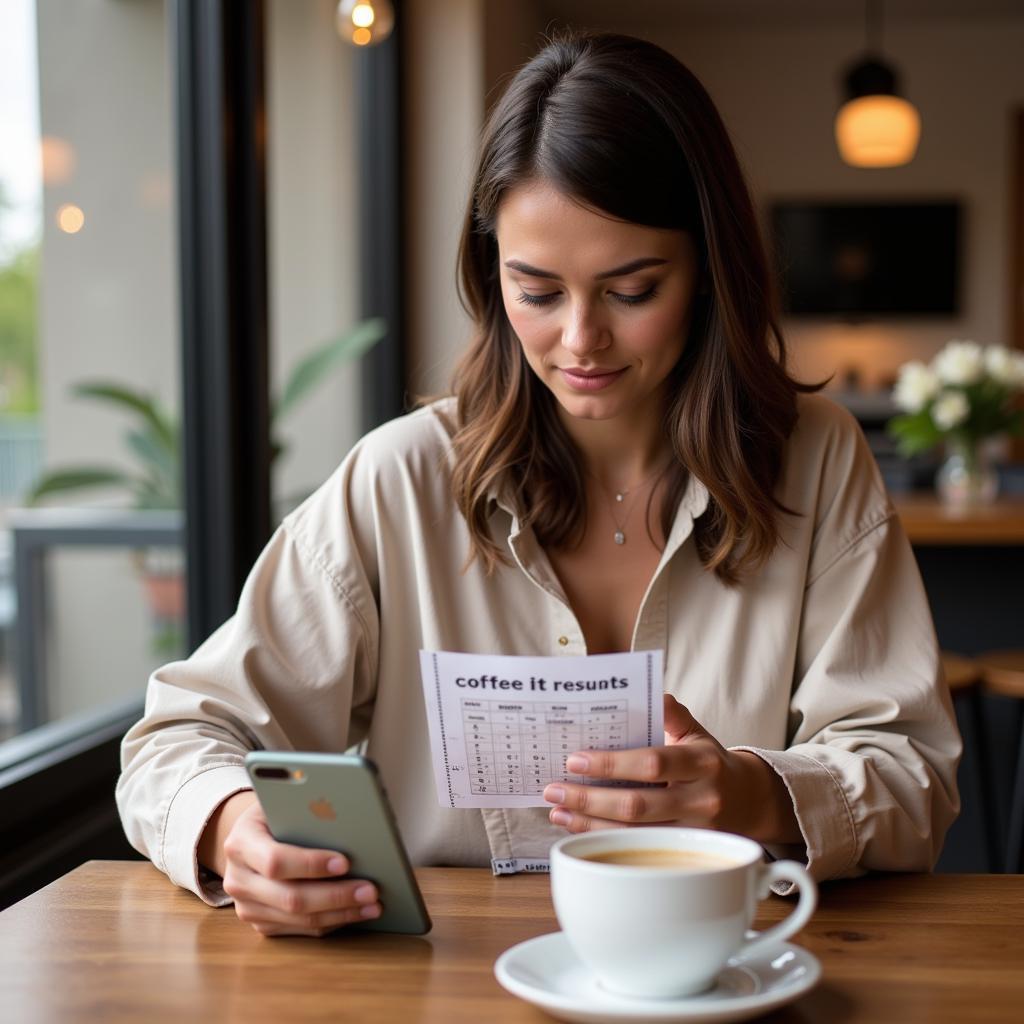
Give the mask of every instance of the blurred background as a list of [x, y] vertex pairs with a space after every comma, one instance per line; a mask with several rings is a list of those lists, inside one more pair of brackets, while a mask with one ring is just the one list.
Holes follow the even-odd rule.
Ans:
[[[1024, 504], [1018, 448], [998, 437], [986, 447], [1000, 476], [1000, 498], [967, 529], [926, 510], [942, 449], [902, 459], [883, 427], [897, 411], [890, 394], [901, 364], [932, 359], [951, 338], [1024, 349], [1024, 6], [1017, 0], [513, 0], [377, 0], [377, 25], [360, 41], [333, 0], [1, 0], [0, 5], [0, 837], [0, 895], [9, 902], [88, 856], [129, 856], [112, 810], [117, 740], [141, 709], [148, 672], [191, 649], [229, 614], [245, 571], [279, 519], [325, 479], [363, 430], [402, 411], [408, 397], [441, 392], [471, 329], [454, 292], [456, 249], [481, 122], [511, 76], [553, 29], [569, 25], [626, 32], [656, 41], [692, 68], [719, 107], [743, 163], [784, 282], [786, 333], [798, 377], [821, 381], [859, 417], [893, 494], [906, 494], [906, 515], [945, 650], [971, 657], [1024, 646]], [[975, 672], [957, 706], [971, 747], [964, 768], [965, 811], [943, 859], [948, 870], [1000, 870], [1011, 834], [1021, 701], [1005, 692], [979, 693]], [[836, 134], [850, 70], [872, 55], [896, 75], [894, 89], [920, 123], [909, 156], [890, 166], [853, 166], [840, 152]], [[237, 468], [263, 462], [251, 481]]]

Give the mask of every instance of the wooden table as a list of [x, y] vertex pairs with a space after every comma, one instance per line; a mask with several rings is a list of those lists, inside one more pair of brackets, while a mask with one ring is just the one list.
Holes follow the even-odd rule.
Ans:
[[916, 545], [999, 546], [1024, 544], [1024, 498], [1013, 496], [1001, 497], [989, 504], [961, 509], [953, 509], [941, 503], [934, 493], [915, 492], [911, 493], [892, 493], [891, 499], [911, 543]]
[[[231, 909], [213, 910], [171, 884], [148, 863], [94, 861], [84, 865], [0, 914], [0, 1019], [6, 1024], [155, 1022], [257, 1022], [346, 1021], [465, 1024], [549, 1021], [546, 1015], [506, 993], [493, 978], [492, 965], [499, 953], [513, 944], [556, 928], [546, 875], [495, 877], [481, 869], [423, 869], [417, 872], [435, 924], [428, 937], [340, 934], [327, 939], [263, 938], [238, 921]], [[886, 875], [825, 885], [819, 910], [798, 941], [820, 958], [825, 972], [821, 985], [802, 999], [765, 1020], [827, 1024], [1020, 1021], [1024, 1002], [1024, 875]], [[791, 903], [772, 896], [757, 919], [762, 926], [783, 916]]]

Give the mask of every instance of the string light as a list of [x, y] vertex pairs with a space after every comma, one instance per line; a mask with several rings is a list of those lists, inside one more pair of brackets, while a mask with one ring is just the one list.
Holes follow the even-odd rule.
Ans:
[[345, 40], [360, 48], [379, 44], [389, 37], [394, 27], [394, 10], [391, 0], [339, 0], [336, 16], [336, 25], [339, 35]]
[[83, 228], [85, 221], [84, 213], [81, 208], [74, 204], [64, 204], [57, 209], [56, 216], [58, 227], [64, 232], [70, 234], [76, 234]]

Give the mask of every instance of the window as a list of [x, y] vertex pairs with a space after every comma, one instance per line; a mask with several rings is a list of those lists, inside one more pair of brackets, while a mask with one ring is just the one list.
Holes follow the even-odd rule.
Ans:
[[[57, 0], [12, 0], [0, 6], [2, 139], [0, 143], [0, 582], [0, 736], [7, 738], [50, 723], [139, 700], [149, 670], [183, 651], [184, 592], [179, 479], [179, 326], [176, 270], [172, 103], [168, 29], [162, 0], [68, 5]], [[31, 492], [48, 480], [49, 490], [35, 502]]]
[[[243, 578], [275, 521], [327, 476], [365, 426], [400, 410], [400, 186], [397, 162], [399, 71], [396, 40], [354, 58], [334, 35], [331, 0], [231, 2], [227, 0], [106, 0], [69, 6], [61, 0], [6, 0], [0, 7], [0, 368], [0, 535], [0, 699], [0, 907], [91, 857], [130, 857], [113, 801], [121, 735], [140, 713], [148, 671], [204, 638], [232, 610]], [[258, 515], [262, 499], [270, 511], [267, 391], [278, 394], [310, 351], [344, 334], [372, 314], [390, 325], [369, 356], [337, 362], [279, 424], [290, 449], [273, 481], [274, 513]], [[116, 467], [99, 488], [53, 490], [41, 509], [25, 500], [42, 472], [85, 465]], [[264, 64], [268, 65], [269, 150], [264, 154]], [[268, 333], [273, 344], [273, 379], [262, 373]], [[276, 310], [268, 332], [268, 290]], [[264, 216], [270, 245], [263, 266]], [[185, 580], [183, 548], [194, 571]], [[269, 162], [269, 198], [262, 190]]]

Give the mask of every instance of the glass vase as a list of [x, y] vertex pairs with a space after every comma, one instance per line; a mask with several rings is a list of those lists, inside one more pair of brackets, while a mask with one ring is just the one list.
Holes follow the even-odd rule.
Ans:
[[980, 444], [963, 441], [950, 441], [947, 445], [947, 457], [936, 475], [936, 491], [941, 501], [949, 507], [961, 508], [992, 503], [998, 492], [998, 475], [990, 459]]

